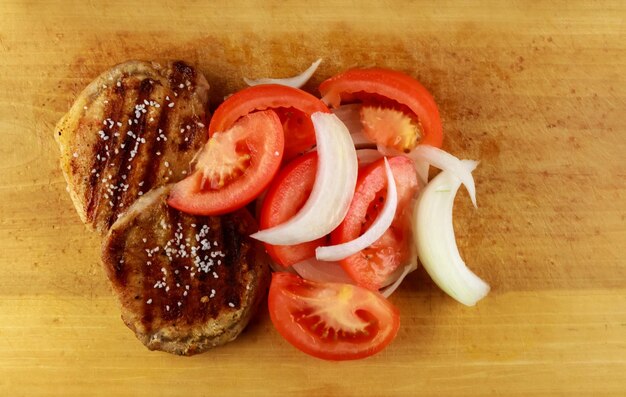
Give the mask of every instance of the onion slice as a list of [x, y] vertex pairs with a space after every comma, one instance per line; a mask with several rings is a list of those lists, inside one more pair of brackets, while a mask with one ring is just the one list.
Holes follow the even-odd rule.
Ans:
[[[384, 285], [384, 288], [380, 289], [381, 294], [387, 298], [392, 295], [401, 284], [407, 275], [416, 270], [418, 266], [418, 261], [417, 248], [412, 237], [410, 237], [410, 245], [409, 260], [405, 265], [400, 267], [393, 273], [389, 276]], [[414, 205], [416, 199], [410, 204]]]
[[347, 274], [339, 263], [335, 262], [330, 262], [320, 261], [314, 258], [310, 258], [290, 266], [303, 278], [311, 281], [320, 282], [326, 282], [350, 284], [354, 284], [354, 282]]
[[441, 149], [428, 145], [419, 145], [408, 154], [408, 157], [417, 162], [425, 162], [435, 167], [445, 171], [449, 171], [457, 177], [467, 189], [474, 207], [477, 207], [476, 200], [476, 193], [474, 181], [471, 171], [468, 171], [467, 167], [463, 165], [461, 160]]
[[284, 223], [258, 232], [251, 235], [255, 239], [274, 245], [292, 245], [315, 240], [328, 234], [340, 224], [347, 212], [353, 197], [356, 184], [358, 168], [358, 162], [355, 150], [346, 127], [335, 115], [329, 113], [315, 112], [311, 117], [315, 130], [317, 143], [318, 161], [315, 181], [310, 195], [305, 204], [296, 215]]
[[[418, 248], [419, 257], [424, 267], [436, 284], [451, 297], [468, 306], [473, 306], [489, 292], [491, 287], [468, 269], [459, 253], [455, 238], [452, 217], [454, 198], [461, 184], [461, 180], [452, 171], [444, 170], [431, 181], [421, 193], [416, 204], [413, 222], [415, 243]], [[460, 161], [465, 173], [471, 173], [476, 167], [478, 162], [467, 160]]]
[[248, 86], [252, 86], [266, 84], [276, 84], [293, 87], [294, 88], [301, 88], [312, 76], [315, 72], [322, 61], [322, 57], [313, 62], [310, 67], [300, 74], [289, 78], [270, 78], [250, 79], [244, 76], [244, 80]]
[[412, 261], [414, 262], [408, 264], [404, 266], [402, 271], [394, 282], [386, 287], [380, 290], [380, 292], [385, 298], [389, 298], [396, 290], [399, 287], [406, 276], [417, 269], [417, 265], [416, 261]]
[[336, 261], [344, 259], [368, 247], [381, 237], [390, 226], [394, 218], [397, 206], [398, 197], [397, 196], [397, 190], [393, 174], [386, 158], [384, 158], [385, 169], [387, 180], [387, 196], [382, 209], [376, 219], [364, 234], [353, 240], [341, 244], [330, 246], [325, 246], [316, 248], [316, 259], [326, 261]]
[[408, 154], [393, 148], [389, 148], [378, 144], [377, 149], [382, 155], [389, 156], [404, 156], [410, 158], [414, 163], [416, 172], [418, 176], [421, 187], [424, 187], [428, 182], [428, 176], [430, 164], [420, 158], [411, 158]]

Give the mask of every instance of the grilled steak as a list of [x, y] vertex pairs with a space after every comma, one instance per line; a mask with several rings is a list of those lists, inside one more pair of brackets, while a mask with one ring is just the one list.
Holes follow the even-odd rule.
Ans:
[[203, 75], [179, 60], [163, 66], [156, 63], [129, 61], [104, 72], [83, 90], [69, 111], [56, 126], [55, 137], [61, 149], [61, 166], [73, 201], [82, 221], [104, 234], [127, 207], [151, 188], [183, 179], [189, 170], [189, 163], [208, 138], [205, 126], [209, 86]]
[[109, 278], [121, 304], [123, 321], [149, 349], [184, 355], [196, 354], [233, 340], [242, 330], [265, 293], [269, 282], [269, 271], [263, 250], [248, 235], [256, 229], [255, 221], [245, 209], [232, 214], [219, 217], [194, 216], [180, 212], [168, 206], [166, 200], [170, 185], [153, 190], [139, 199], [112, 226], [103, 244], [103, 262]]

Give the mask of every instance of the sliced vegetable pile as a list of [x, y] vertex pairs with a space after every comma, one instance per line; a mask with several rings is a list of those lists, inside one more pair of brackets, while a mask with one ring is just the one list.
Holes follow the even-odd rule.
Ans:
[[[378, 68], [349, 70], [325, 81], [320, 86], [321, 99], [299, 89], [314, 73], [321, 60], [317, 60], [301, 75], [286, 79], [246, 80], [250, 87], [231, 95], [215, 111], [209, 127], [210, 139], [196, 160], [194, 173], [173, 187], [168, 204], [183, 211], [203, 215], [217, 215], [233, 211], [257, 200], [260, 231], [251, 235], [264, 243], [274, 269], [269, 295], [269, 310], [272, 321], [281, 335], [297, 348], [315, 357], [333, 360], [359, 359], [377, 353], [393, 340], [400, 328], [399, 311], [387, 299], [409, 273], [416, 269], [418, 257], [436, 284], [449, 295], [465, 305], [474, 305], [488, 293], [489, 286], [468, 269], [459, 254], [452, 224], [453, 201], [460, 185], [464, 184], [476, 206], [473, 172], [478, 162], [461, 160], [440, 149], [443, 138], [441, 121], [433, 97], [419, 82], [400, 72]], [[428, 182], [428, 170], [431, 165], [443, 171]]]

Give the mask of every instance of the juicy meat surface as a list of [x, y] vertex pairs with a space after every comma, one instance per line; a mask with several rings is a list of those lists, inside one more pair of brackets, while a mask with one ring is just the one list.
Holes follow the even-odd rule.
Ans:
[[84, 89], [68, 112], [57, 124], [54, 135], [61, 149], [61, 165], [72, 199], [82, 221], [103, 234], [134, 201], [152, 188], [181, 180], [190, 172], [190, 162], [208, 139], [206, 110], [208, 98], [209, 85], [202, 74], [182, 61], [170, 62], [162, 66], [153, 62], [130, 61], [113, 67], [99, 76]]
[[138, 200], [113, 224], [103, 244], [102, 253], [104, 266], [121, 305], [123, 321], [149, 349], [184, 355], [196, 354], [233, 340], [241, 331], [265, 294], [269, 281], [269, 271], [263, 249], [248, 235], [256, 230], [255, 221], [245, 209], [222, 217], [195, 216], [183, 213], [168, 206], [166, 200], [170, 185], [153, 190]]

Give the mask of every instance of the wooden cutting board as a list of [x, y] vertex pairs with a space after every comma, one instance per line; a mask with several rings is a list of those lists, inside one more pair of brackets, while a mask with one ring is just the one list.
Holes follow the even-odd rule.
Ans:
[[[335, 1], [195, 2], [182, 5], [173, 0], [156, 6], [125, 1], [27, 2], [3, 0], [0, 11], [0, 396], [160, 396], [183, 395], [228, 396], [252, 395], [345, 396], [541, 396], [571, 395], [626, 396], [626, 133], [623, 122], [626, 109], [626, 4], [621, 1], [583, 2], [450, 2]], [[146, 350], [123, 324], [99, 261], [98, 239], [84, 229], [70, 202], [59, 167], [53, 127], [82, 88], [102, 71], [123, 60], [180, 58], [194, 64], [205, 73], [213, 89], [213, 103], [244, 85], [241, 77], [286, 76], [297, 73], [320, 56], [325, 61], [306, 88], [314, 92], [321, 80], [352, 66], [384, 66], [409, 72], [431, 90], [439, 104], [446, 134], [444, 148], [461, 157], [482, 160], [476, 174], [479, 210], [472, 209], [465, 191], [456, 199], [455, 224], [461, 253], [471, 268], [491, 284], [494, 291], [474, 308], [461, 306], [438, 290], [420, 268], [391, 299], [402, 311], [402, 326], [396, 341], [379, 355], [358, 362], [326, 363], [299, 353], [275, 333], [264, 307], [255, 322], [232, 344], [189, 359]]]

